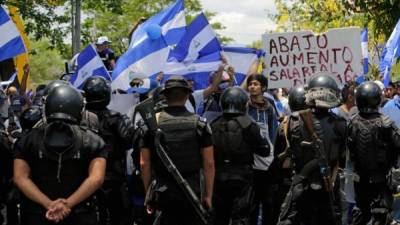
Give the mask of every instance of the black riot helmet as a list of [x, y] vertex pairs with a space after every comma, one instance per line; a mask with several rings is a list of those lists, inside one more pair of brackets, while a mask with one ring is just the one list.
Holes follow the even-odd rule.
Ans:
[[337, 84], [335, 80], [330, 75], [323, 73], [319, 73], [314, 76], [308, 83], [308, 90], [306, 96], [306, 104], [311, 107], [328, 109], [336, 107], [340, 105], [339, 89]]
[[34, 106], [30, 106], [30, 107], [21, 113], [20, 120], [21, 128], [24, 130], [33, 128], [33, 127], [42, 117], [42, 111], [40, 107], [41, 106], [32, 105]]
[[362, 113], [371, 113], [378, 112], [379, 108], [382, 98], [382, 91], [380, 87], [374, 82], [370, 81], [369, 81], [362, 83], [356, 90], [356, 104], [358, 108], [358, 110]]
[[55, 80], [51, 82], [44, 88], [43, 95], [43, 96], [47, 96], [51, 91], [53, 89], [56, 87], [63, 85], [67, 85], [68, 87], [69, 83], [68, 82], [61, 80]]
[[305, 98], [306, 91], [304, 87], [300, 86], [298, 87], [294, 87], [290, 90], [289, 94], [288, 99], [289, 106], [291, 111], [298, 111], [303, 110], [307, 108], [306, 101], [306, 96]]
[[220, 99], [220, 105], [224, 114], [247, 114], [248, 97], [247, 93], [242, 89], [238, 87], [230, 87], [223, 92]]
[[46, 99], [45, 104], [45, 114], [47, 121], [51, 122], [55, 120], [62, 120], [73, 123], [77, 124], [81, 121], [83, 108], [84, 108], [84, 102], [83, 97], [78, 90], [70, 86], [64, 85], [55, 88], [49, 93]]
[[85, 82], [83, 86], [83, 89], [86, 101], [86, 105], [87, 109], [92, 110], [100, 110], [105, 109], [110, 102], [111, 98], [111, 87], [108, 81], [102, 77], [98, 76], [93, 76], [88, 78]]

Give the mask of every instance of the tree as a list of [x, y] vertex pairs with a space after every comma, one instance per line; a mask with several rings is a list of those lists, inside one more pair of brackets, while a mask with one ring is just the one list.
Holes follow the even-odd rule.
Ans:
[[[32, 50], [30, 56], [31, 76], [30, 78], [34, 87], [37, 84], [45, 83], [51, 80], [58, 79], [64, 71], [63, 72], [64, 66], [64, 61], [59, 53], [56, 49], [52, 48], [50, 41], [46, 39], [41, 39], [43, 40], [31, 42], [31, 46]], [[51, 59], [51, 63], [49, 63], [49, 59]]]
[[[82, 38], [85, 45], [95, 40], [99, 36], [107, 36], [113, 41], [113, 49], [117, 54], [121, 54], [126, 51], [128, 44], [128, 35], [130, 30], [139, 18], [144, 17], [148, 18], [162, 10], [175, 1], [176, 0], [120, 0], [120, 7], [117, 11], [108, 9], [107, 7], [102, 7], [92, 4], [93, 0], [91, 0], [83, 5], [84, 12], [89, 16], [83, 24], [82, 34]], [[186, 17], [187, 25], [191, 22], [197, 14], [201, 12], [202, 8], [200, 2], [197, 0], [185, 0]], [[224, 26], [220, 23], [213, 23], [212, 25], [215, 30], [224, 29]], [[225, 37], [220, 37], [220, 39], [223, 43], [232, 41], [232, 39]], [[209, 19], [216, 15], [215, 13], [207, 12], [205, 14]]]

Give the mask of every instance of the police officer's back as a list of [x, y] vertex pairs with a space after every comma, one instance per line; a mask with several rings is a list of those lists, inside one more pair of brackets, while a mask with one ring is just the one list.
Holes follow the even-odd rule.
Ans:
[[248, 224], [250, 212], [253, 201], [254, 192], [252, 176], [253, 153], [263, 157], [269, 156], [270, 152], [268, 141], [261, 136], [260, 129], [247, 113], [248, 96], [243, 90], [237, 87], [226, 89], [222, 94], [221, 99], [221, 107], [223, 111], [223, 115], [214, 120], [211, 125], [213, 133], [214, 154], [216, 169], [215, 190], [214, 199], [216, 218], [215, 223], [220, 225], [229, 224], [231, 219], [233, 224]]
[[[163, 111], [156, 115], [159, 129], [163, 132], [163, 137], [161, 143], [165, 146], [165, 150], [179, 171], [189, 184], [192, 189], [199, 195], [200, 189], [199, 181], [200, 179], [200, 170], [203, 168], [204, 179], [205, 183], [205, 193], [202, 199], [208, 207], [211, 207], [212, 191], [213, 191], [214, 169], [213, 150], [211, 136], [211, 131], [207, 123], [194, 114], [186, 111], [185, 104], [191, 91], [186, 80], [181, 77], [171, 77], [166, 83], [162, 93], [165, 95], [168, 105]], [[150, 132], [146, 132], [143, 138], [141, 146], [141, 157], [142, 177], [146, 191], [148, 191], [151, 180], [157, 179], [157, 188], [161, 191], [158, 203], [156, 208], [162, 211], [161, 224], [169, 224], [173, 225], [186, 224], [198, 224], [194, 210], [183, 192], [174, 178], [167, 170], [159, 158], [154, 145], [154, 135]]]
[[389, 189], [387, 177], [392, 166], [394, 166], [400, 149], [400, 131], [394, 123], [386, 116], [379, 113], [379, 107], [382, 97], [382, 90], [373, 82], [365, 82], [358, 87], [356, 91], [356, 101], [359, 112], [351, 121], [349, 125], [349, 132], [348, 143], [351, 158], [354, 164], [354, 170], [360, 177], [354, 182], [357, 206], [360, 210], [360, 214], [355, 217], [355, 224], [367, 224], [372, 217], [374, 224], [387, 224], [390, 220], [390, 215], [393, 199]]
[[[333, 189], [332, 184], [335, 180], [340, 158], [343, 154], [345, 147], [346, 122], [327, 110], [339, 106], [339, 90], [335, 80], [330, 76], [326, 74], [318, 74], [309, 81], [306, 97], [306, 103], [312, 109], [307, 113], [301, 114], [301, 120], [291, 121], [289, 128], [288, 137], [291, 148], [294, 165], [294, 170], [296, 174], [293, 179], [292, 187], [287, 198], [284, 203], [280, 217], [280, 224], [288, 224], [289, 221], [294, 224], [338, 224], [340, 211], [338, 206], [340, 203], [340, 197], [338, 196], [338, 189]], [[316, 141], [316, 137], [322, 142], [319, 146]]]
[[47, 224], [54, 222], [63, 221], [63, 224], [96, 224], [96, 215], [91, 199], [92, 194], [100, 187], [104, 179], [107, 153], [104, 148], [104, 143], [100, 137], [79, 125], [84, 104], [83, 98], [79, 92], [70, 86], [63, 85], [53, 89], [47, 97], [45, 105], [45, 115], [48, 123], [44, 127], [34, 128], [22, 136], [15, 146], [14, 175], [14, 182], [24, 195], [21, 205], [22, 224]]
[[97, 115], [99, 123], [99, 134], [103, 139], [106, 145], [109, 154], [107, 163], [106, 178], [102, 188], [105, 194], [102, 205], [107, 209], [102, 208], [103, 223], [106, 218], [108, 213], [112, 224], [128, 224], [132, 221], [127, 189], [126, 178], [126, 153], [132, 146], [133, 126], [130, 120], [127, 116], [111, 110], [107, 108], [111, 98], [111, 89], [110, 85], [103, 77], [97, 76], [92, 76], [85, 81], [83, 88], [87, 104], [86, 105], [87, 110]]

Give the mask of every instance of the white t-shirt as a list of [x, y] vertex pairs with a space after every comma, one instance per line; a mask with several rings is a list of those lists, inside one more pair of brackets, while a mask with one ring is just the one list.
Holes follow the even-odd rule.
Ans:
[[196, 110], [196, 112], [195, 111], [189, 99], [186, 101], [185, 106], [188, 111], [194, 113], [197, 113], [197, 111], [201, 105], [204, 101], [204, 89], [200, 90], [197, 90], [192, 93], [193, 98], [194, 98]]

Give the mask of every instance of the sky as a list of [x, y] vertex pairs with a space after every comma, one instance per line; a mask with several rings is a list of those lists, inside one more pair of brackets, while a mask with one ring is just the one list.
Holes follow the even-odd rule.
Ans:
[[268, 30], [273, 30], [275, 27], [275, 23], [268, 18], [268, 13], [272, 13], [276, 12], [274, 0], [200, 0], [204, 10], [218, 13], [210, 22], [221, 22], [226, 28], [225, 30], [217, 31], [221, 35], [230, 37], [234, 39], [233, 44], [238, 45], [248, 45], [257, 40], [261, 40], [261, 35]]

